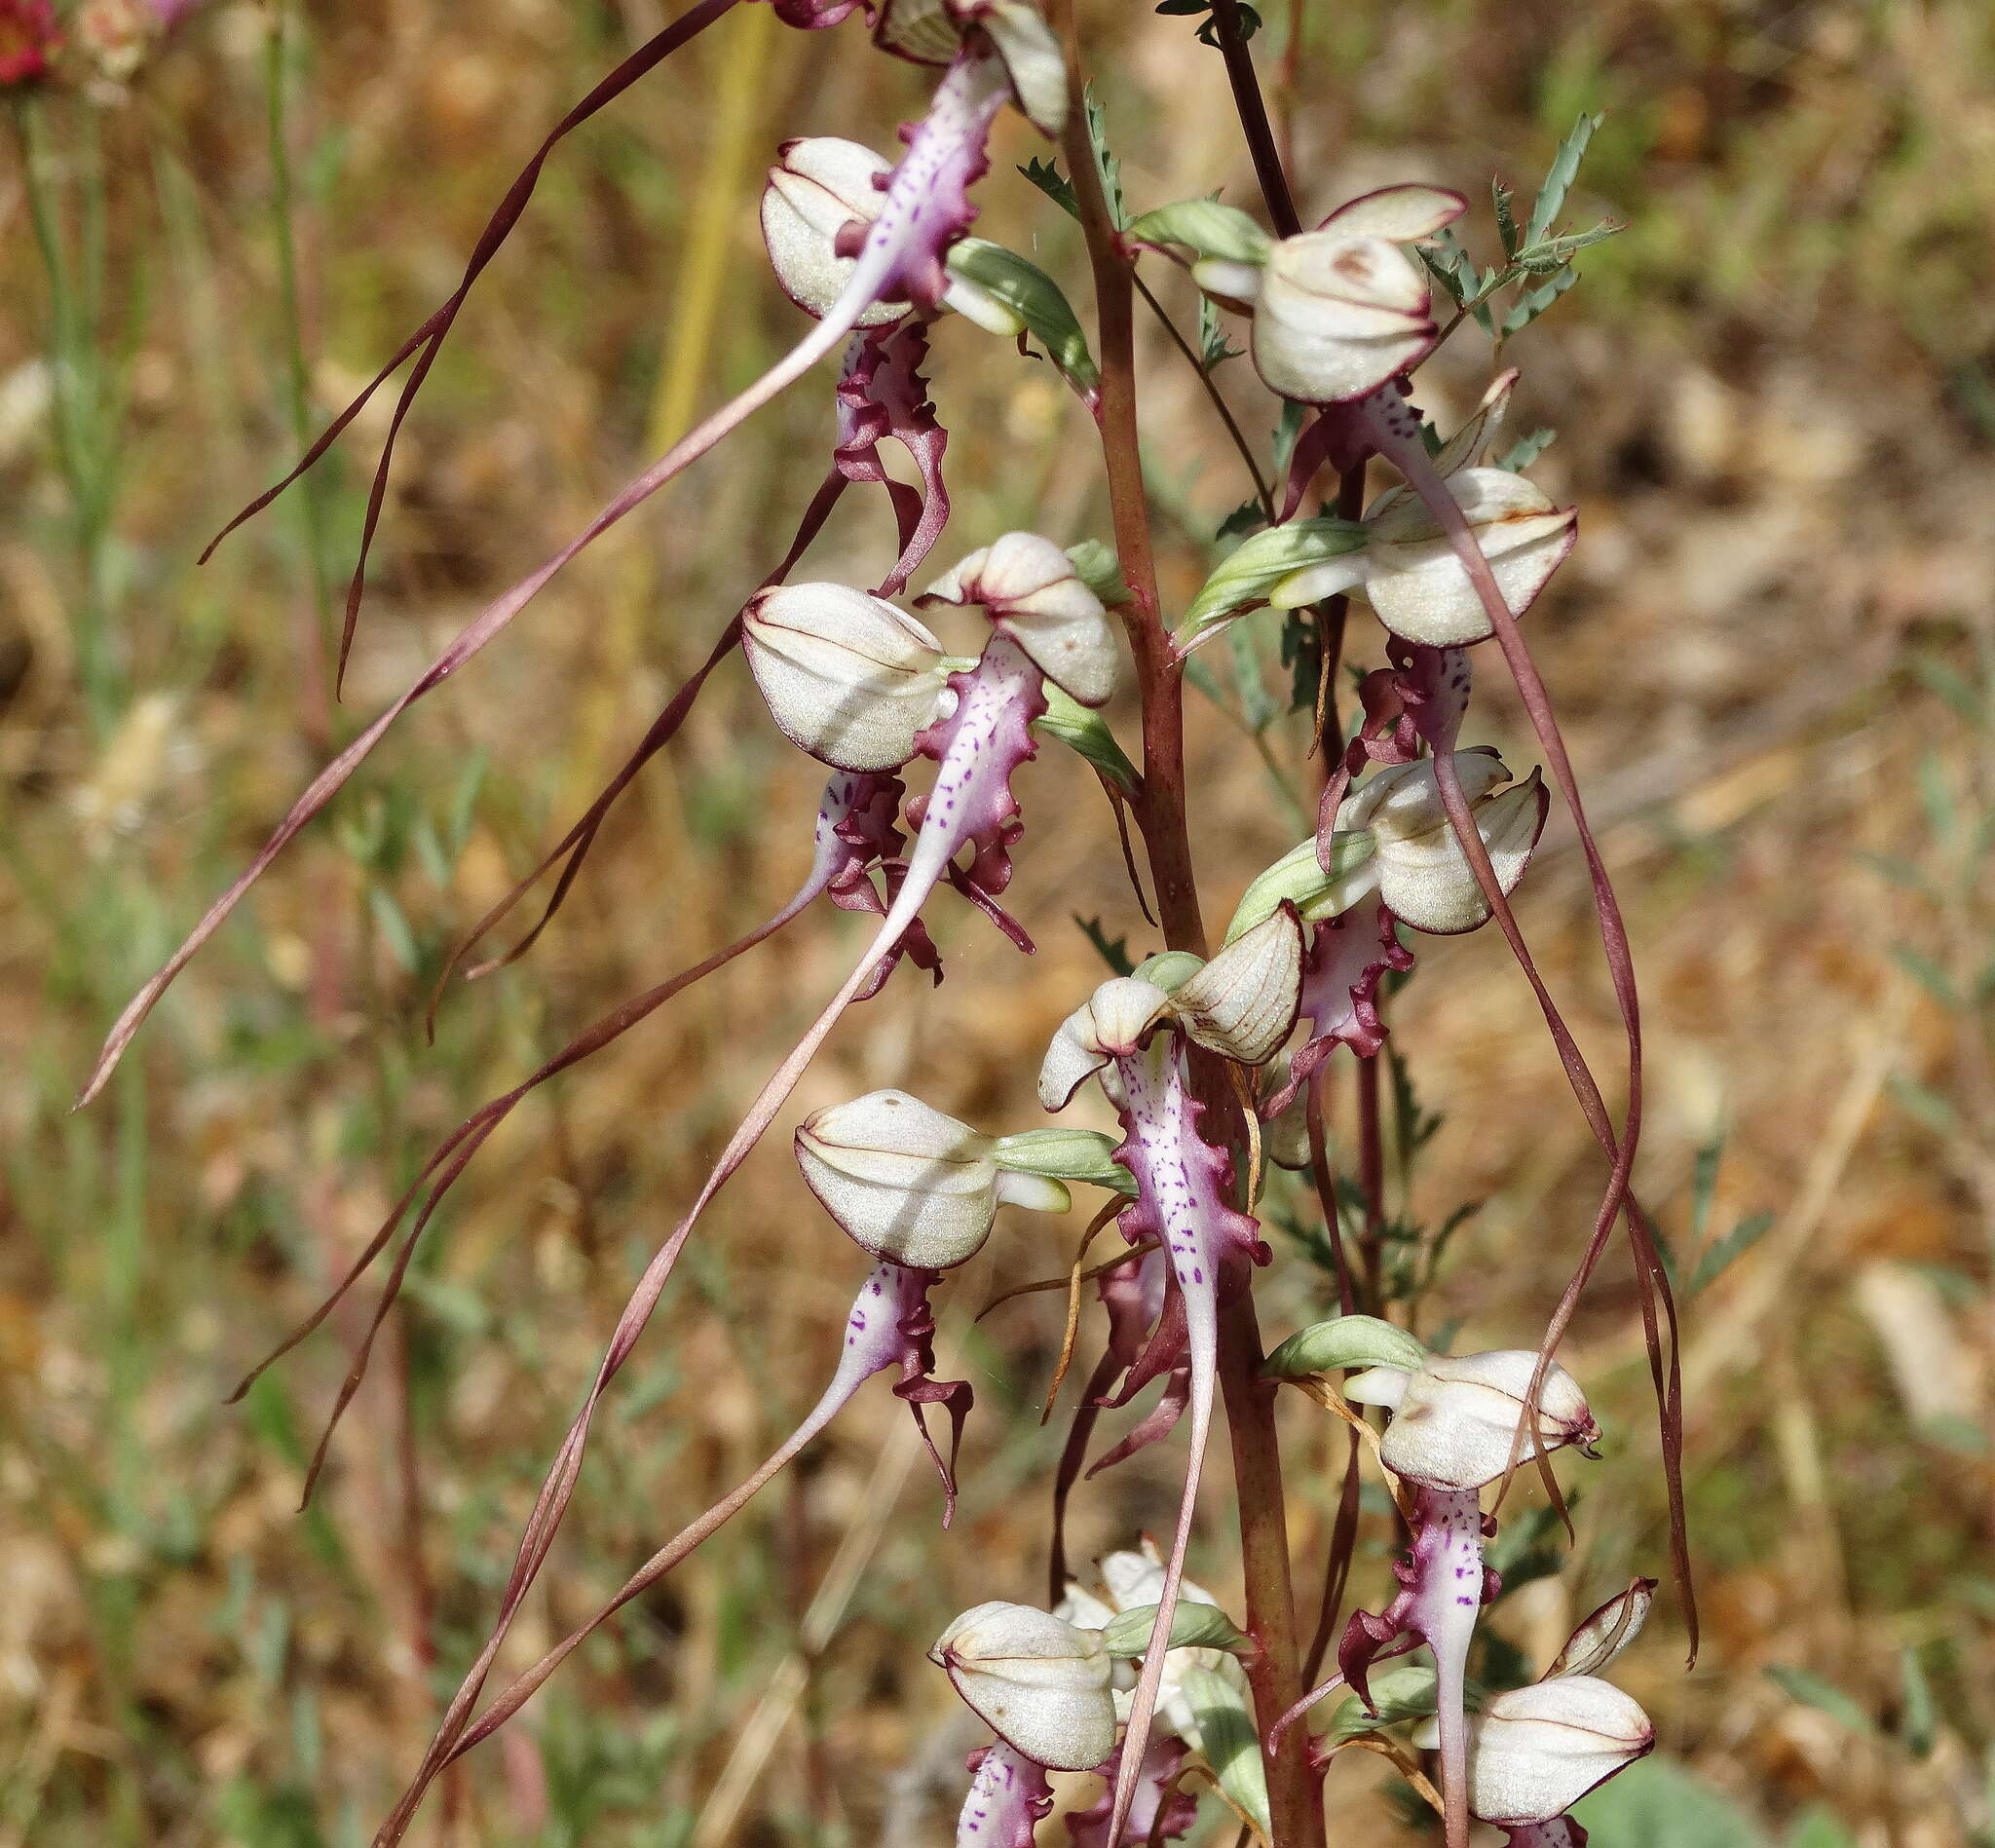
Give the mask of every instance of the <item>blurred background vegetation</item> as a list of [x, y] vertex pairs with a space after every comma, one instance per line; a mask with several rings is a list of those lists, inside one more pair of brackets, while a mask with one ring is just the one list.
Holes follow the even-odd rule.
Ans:
[[[867, 53], [856, 26], [807, 39], [745, 8], [578, 136], [477, 295], [406, 431], [344, 703], [326, 665], [385, 404], [347, 449], [196, 570], [203, 544], [453, 285], [485, 213], [549, 124], [662, 19], [660, 0], [357, 0], [282, 8], [219, 1], [116, 57], [81, 19], [51, 81], [0, 96], [0, 1841], [67, 1845], [363, 1842], [483, 1632], [521, 1520], [618, 1305], [751, 1087], [842, 972], [847, 921], [815, 916], [542, 1095], [493, 1142], [439, 1222], [309, 1513], [295, 1513], [303, 1466], [358, 1332], [341, 1315], [242, 1404], [221, 1400], [318, 1299], [422, 1160], [465, 1112], [644, 987], [772, 908], [804, 866], [815, 773], [766, 722], [737, 663], [617, 813], [572, 902], [528, 960], [422, 1010], [448, 948], [620, 762], [784, 544], [831, 430], [820, 381], [770, 412], [546, 592], [503, 643], [422, 706], [296, 845], [171, 998], [107, 1095], [68, 1113], [98, 1036], [328, 752], [701, 408], [794, 338], [798, 316], [766, 274], [752, 204], [786, 136], [851, 133], [885, 149], [922, 75]], [[1995, 952], [1995, 22], [1982, 0], [1385, 0], [1264, 7], [1274, 94], [1308, 219], [1357, 191], [1420, 178], [1529, 186], [1582, 111], [1603, 111], [1577, 201], [1628, 230], [1583, 258], [1584, 283], [1518, 344], [1519, 430], [1557, 428], [1534, 472], [1582, 509], [1580, 548], [1531, 619], [1627, 903], [1649, 1005], [1651, 1096], [1639, 1183], [1679, 1255], [1687, 1295], [1688, 1476], [1707, 1641], [1694, 1672], [1664, 1612], [1625, 1678], [1667, 1746], [1597, 1801], [1596, 1848], [1954, 1848], [1990, 1839]], [[872, 1392], [789, 1481], [578, 1660], [433, 1806], [431, 1839], [470, 1843], [915, 1843], [941, 1841], [975, 1739], [922, 1649], [954, 1610], [982, 1597], [1034, 1598], [1058, 1425], [1034, 1415], [1060, 1337], [1046, 1295], [968, 1321], [1003, 1286], [1063, 1269], [1078, 1224], [1008, 1218], [944, 1296], [945, 1369], [980, 1395], [957, 1532], [938, 1538], [937, 1496], [885, 1392]], [[816, 1396], [858, 1264], [773, 1138], [725, 1198], [608, 1406], [568, 1530], [515, 1641], [537, 1651], [759, 1457]], [[1424, 1312], [1482, 1346], [1531, 1340], [1583, 1241], [1600, 1165], [1500, 942], [1430, 943], [1393, 1043], [1444, 1117], [1394, 1212], [1429, 1226], [1479, 1201]], [[1024, 969], [989, 928], [937, 906], [950, 978], [918, 997], [908, 976], [852, 1017], [798, 1100], [809, 1109], [888, 1082], [995, 1130], [1038, 1120], [1030, 1080], [1050, 1029], [1099, 977], [1073, 916], [1148, 946], [1080, 767], [1050, 753], [1021, 778], [1030, 829], [1011, 899], [1041, 946]], [[957, 518], [938, 561], [1019, 523], [1064, 540], [1106, 534], [1086, 420], [1041, 365], [958, 322], [936, 340]], [[1602, 1275], [1566, 1354], [1610, 1430], [1605, 1461], [1576, 1472], [1578, 1542], [1563, 1572], [1523, 1585], [1495, 1627], [1534, 1662], [1633, 1571], [1660, 1571], [1665, 1535], [1645, 1368], [1624, 1263]], [[1141, 4], [1083, 9], [1131, 200], [1253, 203], [1222, 70], [1190, 22]], [[1261, 717], [1250, 650], [1221, 706], [1196, 702], [1192, 785], [1209, 911], [1298, 836], [1261, 755], [1294, 771], [1297, 722]], [[1146, 329], [1167, 590], [1198, 584], [1238, 466], [1188, 377]], [[1519, 903], [1586, 1037], [1615, 1066], [1610, 999], [1573, 854], [1555, 833]], [[980, 228], [1086, 287], [1071, 227], [1012, 170], [1039, 150], [1017, 117], [1000, 128]], [[1301, 1589], [1313, 1604], [1342, 1442], [1299, 1400], [1287, 1425]], [[1083, 1493], [1083, 1557], [1163, 1525], [1175, 1498], [1169, 1446]], [[888, 538], [882, 509], [847, 504], [809, 569], [868, 581]], [[1276, 1334], [1329, 1300], [1294, 1241], [1261, 1289]], [[1441, 421], [1474, 401], [1490, 362], [1472, 328], [1430, 368]], [[1332, 1777], [1332, 1801], [1368, 1841], [1390, 1835], [1371, 1759]], [[1227, 1597], [1231, 1524], [1218, 1469], [1194, 1575]], [[1372, 1510], [1355, 1595], [1376, 1607], [1390, 1533]], [[1482, 734], [1527, 763], [1523, 727], [1492, 687]], [[1242, 364], [1221, 371], [1257, 438], [1270, 420]]]

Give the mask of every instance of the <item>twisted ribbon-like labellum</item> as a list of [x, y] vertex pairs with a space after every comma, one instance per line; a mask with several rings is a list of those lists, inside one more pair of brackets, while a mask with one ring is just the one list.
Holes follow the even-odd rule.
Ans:
[[790, 1436], [754, 1473], [652, 1556], [600, 1610], [514, 1680], [472, 1725], [469, 1717], [509, 1626], [514, 1600], [454, 1697], [429, 1752], [401, 1799], [375, 1838], [375, 1848], [387, 1848], [400, 1839], [430, 1784], [445, 1767], [493, 1733], [519, 1710], [583, 1641], [631, 1600], [643, 1594], [727, 1523], [829, 1424], [872, 1376], [898, 1367], [902, 1376], [893, 1390], [910, 1408], [942, 1475], [946, 1497], [945, 1526], [955, 1506], [954, 1441], [948, 1462], [937, 1452], [922, 1414], [924, 1404], [945, 1404], [958, 1438], [972, 1393], [967, 1382], [932, 1379], [934, 1324], [927, 1299], [937, 1275], [884, 1263], [862, 1284], [847, 1320], [840, 1361], [821, 1398]]
[[[1001, 61], [984, 46], [964, 46], [937, 88], [928, 116], [904, 132], [909, 151], [890, 175], [880, 216], [861, 232], [851, 276], [837, 303], [788, 356], [694, 430], [616, 496], [574, 540], [478, 613], [419, 678], [321, 772], [291, 809], [242, 876], [220, 896], [164, 966], [138, 991], [112, 1028], [78, 1104], [86, 1104], [101, 1089], [132, 1037], [172, 981], [291, 839], [327, 804], [404, 711], [475, 656], [577, 555], [838, 347], [851, 333], [865, 308], [881, 298], [904, 296], [926, 308], [937, 303], [946, 282], [942, 255], [975, 216], [964, 190], [987, 169], [984, 139], [1008, 92]], [[716, 17], [728, 0], [709, 0], [709, 17]]]
[[1342, 1676], [1370, 1708], [1367, 1671], [1382, 1655], [1402, 1652], [1393, 1645], [1414, 1638], [1428, 1645], [1435, 1661], [1444, 1792], [1449, 1848], [1466, 1848], [1468, 1738], [1464, 1700], [1467, 1655], [1482, 1603], [1495, 1593], [1493, 1575], [1485, 1574], [1482, 1521], [1477, 1490], [1441, 1490], [1421, 1485], [1414, 1495], [1412, 1547], [1408, 1559], [1394, 1564], [1404, 1588], [1382, 1614], [1355, 1611], [1336, 1651]]
[[231, 1397], [239, 1400], [260, 1375], [319, 1327], [378, 1258], [419, 1194], [429, 1191], [397, 1254], [308, 1467], [302, 1495], [309, 1502], [338, 1424], [364, 1377], [375, 1339], [386, 1321], [424, 1233], [448, 1192], [488, 1139], [531, 1091], [617, 1039], [678, 994], [778, 932], [822, 893], [848, 907], [861, 889], [879, 906], [865, 876], [870, 865], [896, 850], [901, 837], [891, 826], [902, 785], [892, 775], [840, 773], [828, 783], [817, 813], [812, 866], [802, 886], [783, 907], [738, 940], [605, 1015], [516, 1086], [474, 1112], [437, 1148], [338, 1284], [312, 1314], [245, 1377]]
[[1121, 1217], [1125, 1234], [1160, 1241], [1175, 1284], [1159, 1322], [1160, 1331], [1176, 1306], [1183, 1315], [1190, 1414], [1186, 1472], [1171, 1552], [1158, 1592], [1156, 1618], [1131, 1707], [1116, 1781], [1110, 1839], [1117, 1841], [1134, 1800], [1139, 1770], [1166, 1669], [1167, 1644], [1181, 1588], [1216, 1394], [1219, 1301], [1244, 1288], [1250, 1266], [1271, 1261], [1256, 1222], [1227, 1203], [1231, 1159], [1198, 1135], [1202, 1105], [1189, 1093], [1186, 1040], [1195, 1041], [1247, 1064], [1262, 1064], [1288, 1036], [1295, 1022], [1301, 955], [1299, 920], [1286, 902], [1275, 914], [1166, 991], [1140, 976], [1109, 982], [1058, 1033], [1040, 1072], [1040, 1101], [1057, 1110], [1091, 1073], [1103, 1073], [1126, 1135], [1115, 1156], [1137, 1183], [1137, 1203]]

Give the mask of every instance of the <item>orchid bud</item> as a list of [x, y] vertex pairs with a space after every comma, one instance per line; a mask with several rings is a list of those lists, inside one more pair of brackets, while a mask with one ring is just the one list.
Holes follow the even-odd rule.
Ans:
[[1657, 1580], [1637, 1576], [1626, 1590], [1598, 1608], [1579, 1624], [1542, 1678], [1597, 1675], [1620, 1655], [1639, 1635], [1652, 1608]]
[[1005, 1742], [1034, 1762], [1051, 1769], [1078, 1771], [1101, 1765], [1114, 1746], [1116, 1717], [1110, 1687], [1112, 1665], [1100, 1631], [1081, 1629], [1051, 1613], [1016, 1603], [990, 1601], [961, 1614], [945, 1631], [928, 1654], [949, 1676], [959, 1694]]
[[1030, 533], [1014, 532], [968, 555], [930, 586], [919, 603], [981, 604], [998, 626], [1010, 632], [1040, 671], [1084, 706], [1100, 706], [1112, 694], [1118, 662], [1102, 601], [1082, 580], [1072, 557], [1050, 541]]
[[[859, 143], [834, 136], [795, 138], [780, 144], [777, 164], [770, 169], [761, 206], [761, 224], [770, 258], [780, 285], [798, 306], [820, 319], [840, 297], [855, 267], [857, 258], [837, 256], [834, 244], [842, 227], [852, 220], [869, 225], [881, 212], [885, 193], [876, 182], [892, 171], [892, 163]], [[876, 302], [861, 313], [855, 325], [864, 328], [891, 323], [910, 312], [909, 302]]]
[[923, 625], [884, 599], [845, 585], [817, 582], [761, 591], [743, 611], [743, 643], [751, 670], [777, 725], [800, 747], [833, 768], [860, 772], [895, 769], [913, 757], [916, 735], [934, 719], [947, 686], [940, 645]]
[[994, 1158], [996, 1141], [902, 1091], [886, 1089], [814, 1113], [798, 1130], [794, 1145], [808, 1186], [849, 1236], [874, 1257], [915, 1269], [943, 1270], [964, 1263], [982, 1247], [1000, 1202], [1058, 1213], [1070, 1205], [1068, 1190], [1055, 1180], [1001, 1170]]
[[[1339, 830], [1368, 830], [1374, 841], [1377, 892], [1388, 909], [1413, 928], [1433, 934], [1452, 934], [1479, 927], [1490, 912], [1446, 811], [1433, 761], [1425, 759], [1381, 770], [1345, 803], [1336, 819]], [[1485, 749], [1453, 753], [1452, 764], [1502, 891], [1508, 895], [1522, 878], [1539, 839], [1549, 809], [1549, 795], [1537, 771], [1522, 784], [1497, 794], [1510, 775], [1500, 759]]]
[[1515, 1828], [1557, 1819], [1591, 1791], [1653, 1750], [1654, 1728], [1639, 1704], [1608, 1682], [1590, 1676], [1569, 1676], [1497, 1693], [1470, 1724], [1469, 1807], [1478, 1818], [1501, 1826]]
[[[1349, 203], [1315, 231], [1281, 240], [1268, 253], [1254, 301], [1253, 358], [1265, 383], [1284, 396], [1314, 403], [1343, 402], [1365, 396], [1422, 359], [1437, 338], [1427, 272], [1400, 246], [1432, 236], [1466, 208], [1460, 196], [1423, 186], [1393, 187]], [[1204, 263], [1200, 283], [1231, 297], [1245, 279]]]
[[[1534, 1350], [1497, 1350], [1454, 1358], [1431, 1356], [1416, 1368], [1375, 1367], [1350, 1379], [1342, 1391], [1354, 1403], [1388, 1407], [1395, 1414], [1378, 1446], [1381, 1463], [1405, 1479], [1443, 1490], [1471, 1490], [1495, 1480], [1507, 1471], [1538, 1357]], [[1524, 1459], [1572, 1444], [1587, 1449], [1600, 1434], [1577, 1380], [1556, 1362], [1548, 1367], [1538, 1396], [1536, 1438], [1517, 1447]]]

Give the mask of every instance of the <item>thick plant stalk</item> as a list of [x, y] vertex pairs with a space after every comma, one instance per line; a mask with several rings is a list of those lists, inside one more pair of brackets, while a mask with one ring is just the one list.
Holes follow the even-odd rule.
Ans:
[[[1122, 611], [1135, 660], [1142, 712], [1145, 785], [1136, 811], [1150, 866], [1160, 922], [1170, 947], [1204, 954], [1206, 943], [1192, 865], [1185, 802], [1182, 677], [1162, 622], [1137, 432], [1132, 279], [1095, 167], [1082, 109], [1071, 113], [1064, 143], [1088, 249], [1096, 300], [1097, 345], [1102, 374], [1100, 428], [1117, 554], [1132, 600]], [[1298, 1652], [1279, 1451], [1270, 1390], [1258, 1377], [1261, 1358], [1250, 1300], [1223, 1312], [1219, 1333], [1221, 1379], [1225, 1389], [1242, 1538], [1247, 1626], [1261, 1649], [1252, 1678], [1257, 1713], [1264, 1729], [1289, 1703], [1299, 1686]], [[1278, 1752], [1266, 1769], [1277, 1848], [1309, 1848], [1322, 1839], [1321, 1812], [1299, 1740]], [[1079, 97], [1085, 82], [1072, 0], [1052, 0], [1047, 12], [1062, 36], [1071, 94]], [[1110, 1838], [1113, 1840], [1129, 1806], [1122, 1800]]]

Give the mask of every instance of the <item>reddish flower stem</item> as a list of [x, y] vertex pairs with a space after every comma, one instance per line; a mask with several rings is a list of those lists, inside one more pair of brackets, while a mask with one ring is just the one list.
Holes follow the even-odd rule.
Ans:
[[[1170, 947], [1204, 954], [1206, 941], [1195, 884], [1186, 811], [1182, 681], [1161, 614], [1139, 444], [1135, 380], [1133, 263], [1121, 242], [1101, 184], [1080, 102], [1085, 83], [1072, 0], [1057, 0], [1050, 13], [1063, 40], [1073, 100], [1063, 145], [1080, 211], [1094, 283], [1102, 388], [1099, 421], [1117, 554], [1131, 599], [1122, 611], [1135, 661], [1143, 714], [1144, 786], [1135, 811], [1150, 863], [1161, 924]], [[1248, 1625], [1261, 1651], [1248, 1673], [1260, 1726], [1264, 1732], [1301, 1690], [1283, 1488], [1271, 1384], [1260, 1377], [1263, 1355], [1251, 1296], [1245, 1295], [1221, 1313], [1219, 1377], [1231, 1439]], [[1321, 1848], [1322, 1821], [1301, 1739], [1289, 1740], [1267, 1765], [1273, 1848]], [[1199, 1085], [1219, 1109], [1230, 1111], [1230, 1087]]]
[[1236, 0], [1212, 0], [1211, 14], [1240, 121], [1275, 230], [1281, 238], [1296, 235], [1301, 228], [1240, 21]]

